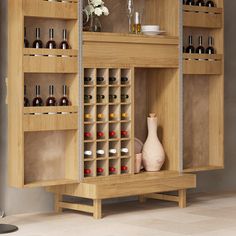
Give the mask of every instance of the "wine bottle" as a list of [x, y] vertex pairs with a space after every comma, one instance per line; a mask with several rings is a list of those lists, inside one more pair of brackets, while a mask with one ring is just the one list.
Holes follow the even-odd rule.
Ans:
[[105, 98], [105, 95], [102, 95], [98, 94], [97, 97], [97, 103], [103, 103]]
[[40, 85], [36, 85], [36, 96], [33, 100], [33, 105], [34, 107], [43, 106], [43, 101], [41, 97], [40, 96]]
[[124, 138], [128, 137], [128, 131], [124, 130], [121, 131], [121, 136]]
[[92, 99], [92, 95], [84, 95], [84, 102], [86, 103], [90, 103]]
[[100, 167], [98, 167], [97, 170], [97, 175], [102, 175], [104, 171], [104, 169]]
[[189, 45], [186, 49], [186, 53], [195, 53], [195, 49], [193, 45], [193, 38], [191, 34], [189, 37]]
[[92, 83], [92, 78], [90, 77], [84, 77], [84, 84], [87, 85], [91, 85]]
[[89, 150], [85, 150], [87, 151], [84, 151], [84, 157], [87, 158], [91, 158], [93, 154], [93, 152]]
[[104, 133], [100, 131], [98, 132], [97, 133], [97, 138], [100, 139], [104, 139]]
[[99, 158], [104, 156], [105, 155], [105, 151], [103, 149], [99, 149], [95, 152], [97, 153], [97, 157]]
[[87, 140], [92, 138], [92, 134], [89, 132], [84, 132], [84, 138]]
[[123, 173], [128, 171], [128, 167], [124, 165], [122, 165], [121, 168], [121, 172], [123, 172]]
[[54, 29], [52, 28], [50, 29], [49, 30], [49, 40], [46, 45], [46, 48], [51, 49], [56, 49], [56, 42], [54, 40]]
[[109, 173], [111, 174], [115, 174], [116, 172], [116, 168], [111, 166], [109, 168]]
[[111, 113], [109, 114], [110, 120], [112, 120], [116, 118], [116, 117], [115, 113]]
[[87, 175], [91, 175], [92, 173], [91, 169], [85, 168], [84, 170], [84, 174]]
[[128, 119], [128, 114], [124, 112], [121, 114], [121, 119], [123, 120]]
[[206, 2], [206, 6], [209, 7], [216, 7], [216, 4], [211, 0], [209, 0]]
[[60, 44], [60, 49], [69, 49], [70, 47], [67, 40], [67, 30], [65, 29], [64, 28], [62, 34], [63, 32], [63, 39], [61, 43]]
[[109, 134], [109, 136], [111, 139], [116, 137], [116, 132], [114, 131], [110, 131]]
[[63, 90], [63, 95], [60, 100], [60, 106], [69, 106], [70, 104], [70, 102], [67, 96], [67, 86], [65, 85], [64, 84], [62, 88]]
[[121, 77], [121, 84], [127, 84], [129, 81], [128, 77]]
[[109, 149], [109, 155], [112, 156], [116, 156], [117, 152], [118, 151], [114, 148], [110, 148], [112, 149]]
[[25, 48], [29, 48], [29, 41], [27, 40], [27, 36], [26, 27], [24, 27], [24, 46]]
[[121, 148], [121, 155], [128, 155], [129, 151], [129, 149], [127, 148]]
[[195, 1], [193, 0], [187, 0], [186, 3], [186, 5], [189, 5], [194, 6], [195, 5]]
[[98, 76], [97, 79], [97, 85], [101, 85], [104, 84], [105, 80], [104, 77]]
[[203, 40], [202, 36], [199, 36], [198, 40], [199, 44], [199, 45], [196, 50], [196, 53], [200, 54], [204, 54], [205, 52], [205, 48], [201, 45], [203, 45]]
[[129, 95], [127, 94], [122, 94], [121, 97], [121, 102], [126, 102], [127, 100], [128, 98], [129, 100]]
[[26, 91], [26, 84], [24, 87], [24, 107], [29, 107], [30, 105], [29, 99], [27, 98]]
[[197, 6], [205, 6], [205, 4], [204, 0], [197, 0], [196, 5]]
[[40, 39], [40, 28], [36, 28], [36, 39], [33, 43], [33, 48], [40, 49], [38, 48], [43, 48], [43, 44], [41, 40]]
[[99, 120], [103, 120], [105, 116], [103, 115], [105, 114], [99, 113], [97, 115], [97, 119]]
[[55, 86], [51, 85], [49, 87], [49, 96], [46, 101], [46, 105], [49, 106], [56, 106], [57, 102], [56, 103], [56, 98], [54, 96], [54, 87]]
[[117, 95], [109, 95], [109, 101], [110, 103], [114, 103], [116, 100], [117, 99]]
[[91, 120], [92, 119], [92, 115], [88, 113], [85, 113], [84, 116], [85, 120]]
[[206, 54], [215, 54], [215, 50], [213, 46], [213, 37], [209, 36], [211, 37], [208, 37], [208, 46], [206, 50]]
[[109, 77], [109, 84], [112, 85], [116, 84], [117, 80], [116, 77]]

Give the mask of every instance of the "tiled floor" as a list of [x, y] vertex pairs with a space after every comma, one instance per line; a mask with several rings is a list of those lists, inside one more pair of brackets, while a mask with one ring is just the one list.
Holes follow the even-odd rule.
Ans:
[[3, 222], [17, 224], [21, 230], [9, 235], [34, 236], [168, 236], [190, 235], [213, 236], [236, 236], [236, 193], [226, 193], [215, 195], [203, 194], [193, 196], [189, 201], [189, 206], [185, 209], [178, 208], [175, 203], [169, 203], [152, 200], [148, 200], [144, 205], [137, 202], [130, 202], [108, 205], [104, 206], [103, 212], [105, 217], [101, 220], [94, 220], [92, 217], [85, 214], [71, 213], [64, 213], [60, 215], [52, 214], [23, 215], [8, 217], [3, 220]]

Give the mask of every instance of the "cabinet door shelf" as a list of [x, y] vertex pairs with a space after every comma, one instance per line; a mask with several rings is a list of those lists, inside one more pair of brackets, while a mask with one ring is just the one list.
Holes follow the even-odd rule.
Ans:
[[25, 16], [34, 17], [50, 18], [59, 19], [75, 20], [78, 18], [78, 14], [77, 10], [78, 2], [75, 0], [68, 1], [67, 3], [61, 2], [53, 2], [42, 0], [23, 0], [23, 4], [24, 14]]
[[222, 62], [223, 58], [223, 56], [219, 54], [214, 54], [210, 55], [206, 54], [185, 54], [187, 53], [183, 54], [183, 68], [184, 74], [197, 74], [201, 75], [205, 74], [212, 75], [222, 74], [223, 68]]
[[211, 8], [207, 7], [191, 6], [183, 6], [183, 26], [187, 27], [191, 27], [210, 28], [222, 28], [223, 24], [223, 9], [221, 8]]
[[78, 129], [78, 116], [77, 112], [78, 108], [76, 107], [36, 107], [30, 108], [32, 107], [28, 108], [24, 108], [24, 132], [43, 131], [64, 130], [74, 130]]
[[26, 47], [23, 51], [24, 54], [23, 59], [23, 71], [26, 73], [77, 73], [78, 71], [77, 59], [78, 51], [76, 50], [72, 50], [50, 49], [32, 49], [34, 48], [26, 49]]

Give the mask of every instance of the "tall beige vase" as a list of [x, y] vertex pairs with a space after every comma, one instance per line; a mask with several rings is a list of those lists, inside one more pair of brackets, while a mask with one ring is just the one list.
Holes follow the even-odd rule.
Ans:
[[165, 155], [163, 147], [159, 140], [157, 135], [158, 121], [156, 116], [157, 115], [153, 113], [147, 118], [148, 130], [148, 136], [146, 141], [143, 147], [143, 164], [146, 171], [152, 172], [159, 171], [164, 163], [165, 159]]

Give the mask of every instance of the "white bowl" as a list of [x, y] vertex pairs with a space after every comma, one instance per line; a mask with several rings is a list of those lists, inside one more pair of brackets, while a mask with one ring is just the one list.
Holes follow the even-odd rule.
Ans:
[[158, 25], [142, 25], [142, 32], [150, 31], [154, 32], [154, 31], [158, 32], [160, 30], [160, 26]]

